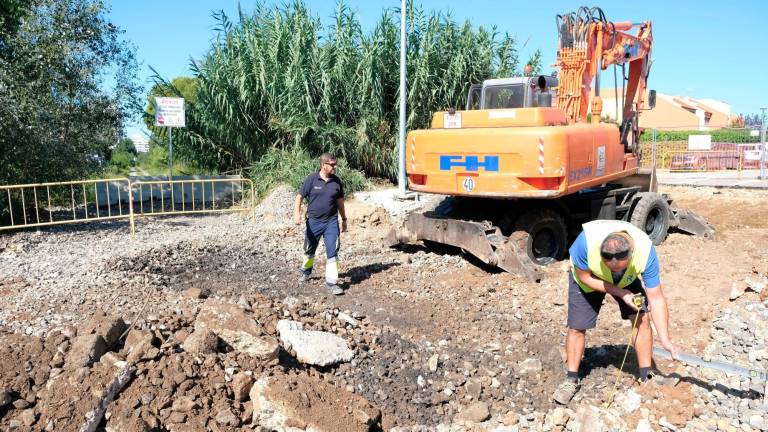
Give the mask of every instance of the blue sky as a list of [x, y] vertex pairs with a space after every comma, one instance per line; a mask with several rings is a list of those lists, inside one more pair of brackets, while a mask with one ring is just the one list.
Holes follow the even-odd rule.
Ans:
[[[734, 113], [758, 113], [760, 107], [768, 107], [768, 33], [764, 21], [768, 15], [768, 2], [739, 0], [726, 2], [704, 1], [645, 0], [641, 1], [610, 1], [599, 4], [611, 21], [652, 21], [654, 34], [653, 61], [649, 86], [663, 93], [721, 100], [730, 104]], [[256, 1], [168, 0], [112, 0], [109, 18], [125, 32], [125, 38], [137, 46], [137, 57], [141, 63], [141, 79], [149, 83], [150, 65], [166, 78], [189, 74], [190, 57], [199, 58], [206, 52], [214, 35], [212, 11], [222, 9], [233, 19], [237, 17], [238, 3], [247, 14], [252, 11]], [[475, 25], [492, 26], [516, 36], [521, 44], [528, 41], [520, 56], [522, 62], [538, 47], [542, 50], [545, 66], [554, 63], [557, 39], [554, 21], [555, 14], [573, 11], [584, 3], [555, 1], [537, 3], [494, 0], [450, 1], [422, 0], [423, 8], [450, 11], [457, 21], [471, 20]], [[344, 0], [358, 14], [365, 29], [371, 29], [385, 7], [399, 7], [400, 1], [364, 0]], [[312, 12], [326, 23], [330, 22], [336, 4], [336, 0], [309, 0], [305, 2]], [[602, 85], [613, 85], [612, 77]], [[129, 134], [137, 129], [134, 125], [129, 128]]]

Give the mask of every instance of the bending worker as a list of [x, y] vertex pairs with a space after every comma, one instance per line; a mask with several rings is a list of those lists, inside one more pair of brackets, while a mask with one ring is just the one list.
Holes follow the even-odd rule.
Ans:
[[[639, 368], [639, 380], [644, 381], [652, 377], [651, 373], [653, 337], [648, 316], [645, 312], [649, 310], [662, 346], [677, 358], [677, 348], [671, 341], [668, 325], [668, 305], [660, 284], [658, 259], [654, 245], [646, 233], [629, 223], [615, 220], [597, 220], [583, 225], [583, 231], [577, 238], [569, 250], [572, 270], [569, 274], [567, 332], [566, 340], [567, 376], [554, 393], [553, 399], [560, 404], [567, 404], [580, 389], [578, 372], [585, 348], [587, 330], [594, 328], [606, 293], [611, 295], [618, 302], [622, 319], [634, 321], [636, 313], [641, 313], [636, 322], [638, 328], [634, 346]], [[634, 305], [633, 298], [640, 294], [643, 298], [641, 311]]]
[[345, 212], [343, 184], [335, 174], [337, 161], [333, 155], [325, 153], [319, 157], [320, 166], [319, 171], [311, 174], [304, 181], [295, 200], [294, 211], [294, 224], [301, 225], [301, 204], [304, 199], [308, 199], [308, 205], [305, 222], [306, 226], [304, 245], [304, 258], [301, 272], [300, 281], [305, 281], [309, 279], [313, 268], [315, 255], [321, 236], [324, 242], [327, 258], [326, 262], [325, 277], [327, 289], [334, 295], [340, 295], [345, 292], [337, 285], [338, 275], [337, 255], [340, 247], [340, 233], [338, 217], [341, 216], [341, 231], [347, 231], [347, 221]]

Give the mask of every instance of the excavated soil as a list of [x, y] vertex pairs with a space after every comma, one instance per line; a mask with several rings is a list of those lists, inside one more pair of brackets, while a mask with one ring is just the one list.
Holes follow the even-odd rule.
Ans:
[[[453, 423], [457, 414], [476, 401], [484, 402], [495, 419], [513, 414], [532, 425], [555, 407], [550, 397], [563, 375], [566, 303], [565, 262], [547, 267], [539, 284], [487, 267], [459, 251], [412, 246], [389, 250], [380, 244], [392, 221], [386, 212], [361, 201], [349, 202], [350, 231], [343, 234], [340, 258], [343, 296], [332, 296], [323, 288], [323, 250], [318, 251], [317, 275], [306, 283], [297, 282], [303, 230], [288, 223], [292, 194], [281, 190], [261, 205], [255, 223], [235, 216], [159, 219], [140, 222], [135, 239], [127, 235], [127, 227], [118, 223], [0, 235], [0, 388], [13, 400], [0, 408], [0, 429], [76, 431], [118, 370], [106, 361], [74, 370], [60, 369], [75, 334], [98, 311], [115, 314], [152, 335], [155, 352], [139, 361], [133, 378], [108, 407], [102, 425], [110, 430], [252, 430], [253, 402], [236, 396], [232, 375], [246, 370], [253, 378], [271, 377], [278, 383], [269, 390], [295, 410], [293, 427], [313, 426], [318, 430], [351, 430], [360, 425], [355, 413], [362, 400], [382, 411], [372, 429]], [[729, 292], [750, 276], [768, 274], [768, 192], [674, 187], [665, 189], [680, 205], [705, 215], [718, 231], [714, 241], [674, 233], [658, 248], [664, 289], [669, 299], [671, 331], [677, 343], [690, 352], [699, 352], [708, 344], [713, 320], [729, 301]], [[233, 302], [245, 300], [266, 335], [277, 337], [276, 324], [282, 318], [298, 320], [313, 329], [331, 332], [347, 340], [356, 357], [351, 362], [327, 367], [304, 366], [283, 349], [277, 362], [258, 361], [227, 346], [204, 356], [187, 353], [182, 344], [192, 331], [203, 300], [187, 296], [190, 289], [199, 290], [201, 295]], [[630, 324], [620, 321], [616, 304], [608, 301], [596, 329], [589, 333], [581, 391], [574, 403], [600, 406], [607, 398], [623, 355]], [[651, 419], [682, 427], [694, 417], [696, 380], [686, 380], [636, 388]], [[622, 389], [633, 387], [634, 359], [630, 354]], [[120, 342], [111, 352], [118, 361], [129, 356], [128, 343]], [[658, 367], [668, 375], [678, 370], [677, 366], [661, 361]], [[357, 326], [339, 321], [339, 311], [356, 318]], [[625, 416], [632, 431], [641, 414]], [[758, 293], [748, 292], [740, 300], [758, 300]], [[318, 378], [326, 385], [311, 385]]]

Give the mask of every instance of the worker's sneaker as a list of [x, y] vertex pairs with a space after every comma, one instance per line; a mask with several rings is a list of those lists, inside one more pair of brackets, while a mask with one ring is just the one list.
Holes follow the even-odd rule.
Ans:
[[309, 275], [302, 273], [299, 278], [298, 281], [301, 283], [307, 282], [310, 279], [310, 275]]
[[570, 379], [566, 379], [559, 385], [553, 395], [553, 400], [558, 403], [564, 405], [568, 404], [580, 388], [579, 382]]
[[327, 284], [327, 288], [331, 294], [336, 295], [340, 295], [344, 294], [344, 290], [337, 285], [335, 284]]

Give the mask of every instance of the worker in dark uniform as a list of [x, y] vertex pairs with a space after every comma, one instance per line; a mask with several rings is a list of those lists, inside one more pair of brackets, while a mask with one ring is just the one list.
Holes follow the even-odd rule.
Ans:
[[[584, 353], [586, 341], [586, 330], [596, 327], [597, 318], [606, 294], [610, 294], [618, 302], [622, 318], [634, 323], [637, 313], [637, 334], [634, 345], [637, 355], [640, 381], [645, 381], [651, 377], [653, 341], [649, 318], [645, 312], [649, 310], [662, 346], [677, 358], [677, 348], [671, 341], [668, 328], [668, 305], [660, 284], [658, 259], [653, 243], [646, 233], [626, 221], [598, 220], [583, 225], [583, 231], [570, 247], [571, 271], [569, 275], [567, 331], [566, 339], [567, 371], [566, 377], [554, 393], [553, 399], [560, 404], [567, 404], [579, 390], [578, 370]], [[642, 296], [639, 310], [635, 303], [637, 295]]]
[[[311, 174], [306, 178], [300, 189], [295, 201], [294, 212], [294, 223], [299, 226], [302, 222], [301, 213], [301, 204], [306, 199], [308, 203], [305, 221], [306, 227], [304, 245], [304, 258], [301, 272], [300, 281], [305, 281], [309, 279], [313, 269], [315, 253], [322, 237], [327, 257], [325, 273], [326, 286], [333, 295], [340, 295], [345, 292], [337, 285], [338, 277], [338, 267], [337, 256], [340, 245], [340, 233], [347, 230], [347, 221], [344, 204], [344, 193], [342, 181], [335, 175], [337, 162], [336, 158], [332, 154], [325, 153], [320, 156], [320, 171]], [[341, 230], [339, 224], [339, 216], [341, 220]]]

